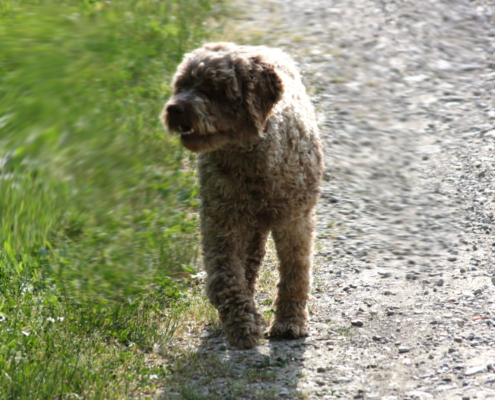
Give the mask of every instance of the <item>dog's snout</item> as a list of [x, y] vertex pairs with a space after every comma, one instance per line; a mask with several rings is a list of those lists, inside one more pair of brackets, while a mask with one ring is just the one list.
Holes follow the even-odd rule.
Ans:
[[182, 104], [178, 103], [173, 103], [175, 104], [169, 104], [166, 108], [166, 110], [169, 115], [179, 115], [184, 113], [184, 107]]

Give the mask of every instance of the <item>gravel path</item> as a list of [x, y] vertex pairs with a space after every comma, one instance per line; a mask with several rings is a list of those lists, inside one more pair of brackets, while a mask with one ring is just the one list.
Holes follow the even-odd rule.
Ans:
[[234, 362], [241, 370], [261, 362], [267, 363], [275, 378], [250, 382], [252, 399], [258, 399], [256, 393], [270, 388], [273, 399], [316, 398], [375, 399], [495, 399], [495, 268], [493, 264], [495, 189], [495, 100], [495, 2], [488, 0], [309, 0], [271, 0], [242, 3], [251, 7], [250, 18], [238, 21], [243, 30], [258, 33], [260, 43], [284, 48], [298, 60], [317, 108], [327, 156], [323, 193], [318, 209], [318, 242], [315, 260], [314, 289], [310, 337], [300, 341], [269, 341], [248, 352], [227, 348], [221, 338], [206, 339], [206, 350]]

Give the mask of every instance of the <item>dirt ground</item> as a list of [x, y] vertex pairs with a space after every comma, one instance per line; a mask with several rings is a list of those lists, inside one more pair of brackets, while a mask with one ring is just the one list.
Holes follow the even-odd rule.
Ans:
[[[234, 23], [238, 32], [246, 32], [244, 42], [283, 48], [298, 61], [318, 114], [326, 155], [326, 169], [318, 211], [318, 236], [315, 255], [310, 337], [293, 341], [263, 341], [255, 350], [239, 351], [227, 346], [222, 336], [204, 334], [198, 351], [229, 363], [239, 373], [262, 365], [269, 374], [247, 381], [248, 390], [237, 396], [224, 389], [233, 382], [223, 378], [201, 381], [202, 398], [345, 399], [495, 399], [495, 268], [493, 264], [495, 189], [495, 55], [495, 2], [478, 0], [269, 0], [237, 3], [248, 12]], [[267, 298], [261, 291], [257, 300], [266, 304]]]

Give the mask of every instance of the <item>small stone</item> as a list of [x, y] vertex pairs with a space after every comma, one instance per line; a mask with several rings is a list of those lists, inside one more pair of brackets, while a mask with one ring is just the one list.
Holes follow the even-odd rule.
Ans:
[[318, 367], [317, 370], [318, 373], [322, 373], [326, 372], [326, 368], [324, 367]]
[[492, 284], [495, 285], [495, 277], [492, 277], [491, 280]]
[[436, 283], [437, 286], [442, 286], [444, 285], [444, 281], [443, 279], [439, 279]]
[[456, 336], [458, 337], [454, 337], [454, 341], [458, 343], [461, 343], [462, 341], [462, 337]]
[[351, 323], [352, 326], [358, 327], [362, 327], [364, 325], [363, 321], [359, 320], [352, 320]]
[[462, 273], [466, 273], [464, 272], [468, 271], [464, 268], [460, 268], [460, 272]]
[[357, 394], [353, 397], [353, 399], [358, 400], [364, 399], [365, 397], [364, 398], [365, 392], [362, 390], [358, 390]]
[[457, 257], [453, 256], [451, 256], [447, 258], [447, 261], [453, 262], [457, 261]]
[[465, 375], [467, 376], [471, 376], [476, 374], [481, 373], [487, 372], [487, 370], [486, 366], [475, 366], [470, 368], [469, 368], [465, 371]]
[[388, 389], [392, 390], [396, 390], [400, 388], [400, 384], [397, 382], [392, 382], [388, 385]]
[[416, 390], [415, 390], [404, 393], [410, 398], [411, 398], [423, 400], [433, 399], [433, 395], [429, 394], [429, 393]]
[[449, 354], [455, 353], [457, 350], [454, 348], [449, 348], [448, 351]]
[[372, 340], [376, 341], [380, 341], [382, 340], [382, 336], [376, 335], [375, 334], [372, 338]]
[[475, 295], [481, 294], [482, 293], [482, 289], [480, 288], [478, 289], [477, 289], [472, 293]]
[[401, 354], [409, 352], [411, 349], [409, 347], [405, 346], [400, 346], [398, 349], [399, 353]]
[[352, 381], [352, 377], [348, 376], [350, 377], [335, 377], [333, 380], [334, 383], [347, 383]]

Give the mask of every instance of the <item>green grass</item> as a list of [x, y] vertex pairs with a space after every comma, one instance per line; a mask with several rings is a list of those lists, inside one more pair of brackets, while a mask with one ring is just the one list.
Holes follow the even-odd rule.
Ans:
[[207, 36], [205, 21], [214, 11], [209, 0], [115, 0], [110, 2], [85, 0], [0, 0], [0, 399], [51, 399], [74, 398], [103, 399], [137, 397], [154, 391], [151, 376], [164, 376], [163, 367], [151, 367], [145, 361], [145, 352], [172, 335], [181, 311], [172, 306], [185, 295], [177, 277], [185, 276], [193, 270], [197, 254], [197, 221], [195, 217], [197, 187], [189, 156], [183, 153], [175, 140], [165, 134], [158, 120], [160, 110], [170, 93], [169, 80], [184, 52], [194, 47]]

